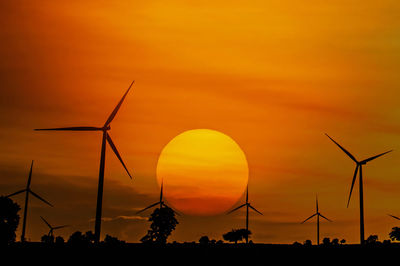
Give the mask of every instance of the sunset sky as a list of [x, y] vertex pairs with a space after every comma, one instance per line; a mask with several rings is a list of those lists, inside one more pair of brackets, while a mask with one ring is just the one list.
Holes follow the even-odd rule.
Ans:
[[[359, 242], [358, 185], [355, 189], [350, 206], [346, 206], [355, 164], [323, 134], [328, 133], [360, 160], [391, 149], [396, 151], [364, 166], [365, 235], [377, 234], [380, 240], [387, 239], [391, 228], [400, 224], [386, 214], [400, 215], [400, 75], [400, 2], [395, 0], [225, 1], [0, 1], [0, 120], [0, 194], [5, 195], [25, 187], [31, 159], [35, 160], [31, 189], [55, 205], [54, 209], [31, 197], [26, 237], [36, 242], [48, 231], [40, 216], [55, 225], [68, 224], [73, 226], [56, 232], [66, 239], [72, 232], [94, 230], [94, 224], [101, 140], [99, 132], [34, 132], [33, 128], [72, 126], [102, 126], [133, 79], [135, 83], [111, 126], [110, 134], [134, 177], [131, 181], [115, 156], [107, 150], [103, 208], [102, 238], [108, 233], [130, 242], [137, 242], [147, 233], [150, 223], [146, 221], [149, 212], [136, 215], [137, 211], [158, 200], [159, 190], [156, 174], [158, 158], [165, 145], [182, 132], [193, 129], [210, 129], [219, 131], [233, 139], [242, 149], [248, 162], [250, 202], [265, 215], [250, 214], [250, 225], [253, 242], [290, 243], [310, 239], [315, 243], [315, 221], [305, 224], [299, 223], [315, 212], [315, 195], [318, 194], [321, 212], [335, 222], [321, 224], [321, 237], [344, 238], [351, 243]], [[223, 214], [206, 216], [182, 215], [169, 241], [197, 241], [203, 235], [222, 240], [222, 234], [234, 228], [244, 228], [245, 212], [238, 212], [228, 216]], [[22, 207], [23, 195], [14, 198]], [[243, 195], [234, 206], [238, 206], [245, 200]]]

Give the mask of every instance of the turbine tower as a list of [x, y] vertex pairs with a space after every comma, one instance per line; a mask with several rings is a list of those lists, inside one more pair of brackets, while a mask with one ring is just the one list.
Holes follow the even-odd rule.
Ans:
[[64, 228], [69, 226], [67, 225], [58, 226], [54, 227], [52, 226], [41, 216], [40, 216], [43, 221], [49, 228], [50, 229], [48, 235], [50, 237], [54, 237], [53, 231], [59, 229]]
[[159, 205], [159, 207], [160, 209], [164, 207], [168, 207], [168, 208], [172, 209], [175, 214], [179, 215], [179, 213], [178, 213], [170, 207], [169, 206], [165, 204], [163, 197], [163, 180], [162, 180], [160, 192], [159, 201], [153, 204], [152, 204], [145, 208], [135, 213], [138, 214], [144, 212], [144, 211], [153, 207], [157, 205]]
[[[246, 193], [246, 203], [245, 203], [230, 211], [227, 214], [233, 213], [234, 212], [245, 206], [246, 206], [246, 231], [249, 232], [248, 228], [249, 222], [249, 208], [250, 208], [261, 215], [264, 215], [261, 212], [256, 209], [249, 203], [248, 198], [248, 186], [247, 184]], [[248, 243], [248, 236], [246, 233], [246, 243]]]
[[330, 222], [332, 222], [332, 221], [324, 216], [319, 212], [318, 203], [318, 199], [316, 196], [316, 213], [315, 213], [302, 222], [301, 224], [305, 223], [308, 220], [314, 217], [315, 216], [317, 216], [317, 245], [321, 244], [320, 243], [319, 238], [320, 240], [320, 234], [319, 230], [320, 226], [320, 217], [324, 218], [325, 219]]
[[104, 180], [105, 160], [106, 150], [106, 141], [108, 143], [115, 154], [123, 166], [130, 178], [132, 179], [131, 175], [128, 170], [108, 132], [111, 128], [110, 125], [117, 113], [125, 98], [132, 86], [134, 82], [134, 80], [119, 102], [102, 127], [94, 127], [86, 126], [58, 128], [36, 129], [34, 130], [39, 131], [78, 131], [98, 131], [102, 132], [102, 140], [100, 161], [98, 186], [97, 201], [95, 223], [95, 242], [99, 244], [100, 238], [101, 225], [102, 207], [103, 190]]
[[32, 176], [33, 163], [34, 161], [32, 160], [29, 174], [26, 188], [22, 190], [18, 191], [7, 196], [5, 197], [11, 197], [18, 194], [25, 192], [25, 202], [23, 218], [23, 224], [21, 238], [21, 242], [25, 242], [26, 223], [28, 206], [29, 194], [31, 194], [40, 200], [49, 205], [52, 207], [53, 207], [53, 205], [41, 197], [30, 189], [30, 187]]
[[362, 166], [367, 164], [369, 162], [388, 153], [394, 151], [392, 150], [388, 151], [377, 155], [366, 159], [361, 161], [358, 161], [353, 155], [334, 140], [329, 136], [330, 135], [325, 134], [328, 138], [334, 142], [342, 151], [356, 163], [356, 166], [354, 174], [352, 181], [350, 192], [347, 204], [348, 208], [351, 197], [353, 188], [357, 177], [357, 173], [359, 172], [359, 199], [360, 207], [359, 205], [360, 211], [360, 245], [364, 244], [364, 211], [363, 190], [363, 185]]

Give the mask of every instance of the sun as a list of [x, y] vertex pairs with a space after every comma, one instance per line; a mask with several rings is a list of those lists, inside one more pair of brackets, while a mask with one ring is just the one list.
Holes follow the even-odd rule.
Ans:
[[248, 165], [246, 157], [244, 153], [237, 143], [230, 137], [218, 131], [207, 129], [196, 129], [183, 132], [171, 140], [163, 149], [159, 157], [157, 167], [157, 178], [159, 185], [163, 179], [164, 189], [164, 195], [169, 204], [174, 208], [183, 213], [193, 215], [213, 215], [225, 212], [235, 204], [243, 193], [248, 181]]

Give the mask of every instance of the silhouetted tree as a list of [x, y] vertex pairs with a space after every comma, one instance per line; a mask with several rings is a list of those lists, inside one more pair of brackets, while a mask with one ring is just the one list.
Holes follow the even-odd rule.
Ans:
[[323, 245], [328, 246], [331, 244], [330, 240], [331, 239], [327, 237], [323, 239]]
[[332, 245], [337, 246], [339, 245], [339, 239], [338, 238], [334, 238], [331, 243]]
[[54, 236], [46, 234], [41, 237], [41, 242], [47, 244], [53, 244], [54, 242]]
[[378, 236], [376, 235], [371, 235], [366, 239], [366, 243], [369, 244], [376, 244], [378, 241]]
[[84, 234], [81, 233], [83, 232], [77, 231], [72, 234], [68, 240], [68, 244], [76, 246], [88, 245], [94, 243], [95, 238], [93, 233], [92, 231], [88, 231]]
[[199, 243], [202, 245], [208, 245], [210, 242], [210, 240], [208, 236], [203, 236], [199, 239]]
[[382, 245], [386, 245], [386, 246], [391, 244], [391, 240], [389, 239], [385, 240], [384, 239], [382, 243], [384, 244]]
[[302, 244], [296, 241], [292, 244], [292, 245], [297, 247], [302, 246]]
[[57, 236], [55, 239], [55, 243], [58, 245], [63, 245], [65, 242], [64, 238], [60, 236]]
[[346, 241], [345, 239], [341, 239], [340, 242], [341, 245], [343, 245], [347, 242]]
[[241, 241], [247, 237], [245, 236], [249, 236], [251, 235], [251, 231], [244, 229], [231, 229], [233, 230], [223, 235], [223, 239], [230, 242], [234, 242], [236, 245], [238, 241]]
[[156, 208], [149, 218], [148, 222], [152, 222], [150, 226], [150, 230], [148, 232], [140, 241], [144, 243], [151, 243], [164, 244], [167, 242], [167, 238], [169, 237], [174, 229], [175, 231], [176, 225], [180, 223], [176, 220], [174, 211], [170, 207], [165, 206], [161, 208]]
[[400, 241], [400, 228], [398, 227], [393, 227], [391, 232], [389, 234], [390, 239], [393, 241]]
[[0, 195], [0, 245], [6, 245], [15, 242], [16, 235], [15, 232], [18, 226], [20, 217], [19, 217], [18, 213], [21, 207], [11, 199]]
[[107, 245], [112, 246], [116, 246], [120, 245], [125, 244], [125, 241], [120, 240], [116, 237], [111, 236], [107, 234], [104, 240], [104, 243]]
[[303, 244], [305, 246], [312, 246], [312, 241], [310, 240], [305, 240]]
[[85, 234], [85, 238], [86, 238], [88, 242], [93, 243], [94, 243], [96, 238], [95, 239], [95, 234], [90, 230], [91, 231], [87, 231]]

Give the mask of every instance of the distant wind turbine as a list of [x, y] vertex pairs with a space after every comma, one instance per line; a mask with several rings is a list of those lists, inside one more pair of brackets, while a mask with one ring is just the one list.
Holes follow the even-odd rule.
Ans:
[[30, 187], [32, 176], [33, 163], [34, 161], [32, 160], [28, 179], [26, 188], [22, 190], [18, 191], [7, 196], [7, 197], [11, 197], [18, 194], [25, 192], [25, 204], [24, 209], [23, 224], [21, 238], [21, 242], [24, 242], [25, 240], [26, 222], [27, 216], [28, 204], [29, 194], [31, 194], [40, 200], [49, 205], [52, 207], [53, 207], [53, 205], [41, 197], [37, 194], [33, 192], [30, 188]]
[[167, 205], [165, 203], [163, 199], [163, 182], [162, 180], [161, 185], [159, 201], [141, 210], [136, 213], [137, 214], [141, 213], [157, 205], [159, 205], [159, 208], [167, 207], [173, 210], [175, 214], [180, 215], [177, 212]]
[[44, 223], [48, 226], [50, 230], [49, 231], [48, 236], [53, 237], [54, 237], [54, 233], [53, 235], [54, 230], [55, 230], [59, 229], [64, 228], [69, 226], [67, 225], [58, 226], [54, 227], [47, 222], [42, 216], [40, 216]]
[[98, 189], [97, 198], [96, 215], [95, 222], [95, 242], [99, 244], [100, 238], [102, 207], [103, 190], [104, 180], [105, 161], [106, 147], [106, 141], [108, 143], [115, 154], [123, 166], [130, 178], [132, 179], [131, 175], [128, 170], [119, 153], [108, 132], [111, 128], [110, 125], [117, 113], [125, 98], [132, 86], [134, 82], [133, 81], [119, 102], [102, 127], [93, 127], [87, 126], [59, 128], [39, 129], [34, 130], [41, 131], [45, 130], [58, 131], [102, 131], [102, 141], [100, 162], [99, 175]]
[[369, 162], [388, 153], [394, 151], [392, 150], [388, 151], [377, 155], [366, 159], [361, 161], [358, 161], [353, 155], [334, 140], [329, 136], [330, 135], [325, 134], [328, 138], [332, 140], [338, 147], [356, 163], [356, 166], [354, 174], [352, 181], [350, 192], [347, 204], [347, 208], [349, 204], [354, 184], [356, 180], [358, 171], [359, 171], [359, 187], [360, 219], [360, 244], [364, 244], [364, 212], [363, 191], [362, 166], [367, 164]]
[[[246, 203], [245, 203], [241, 205], [236, 208], [235, 208], [227, 213], [228, 214], [232, 213], [236, 211], [245, 206], [246, 206], [246, 231], [249, 232], [248, 230], [249, 220], [249, 208], [250, 208], [261, 215], [264, 215], [261, 212], [256, 209], [249, 203], [248, 198], [248, 186], [247, 184], [246, 193]], [[246, 243], [248, 243], [248, 235], [246, 235]]]
[[332, 221], [324, 216], [319, 212], [318, 203], [318, 199], [316, 196], [316, 213], [315, 213], [302, 222], [301, 224], [305, 223], [308, 220], [314, 217], [315, 216], [317, 216], [317, 245], [321, 244], [320, 243], [320, 234], [319, 230], [320, 226], [319, 227], [320, 221], [320, 217], [324, 218], [325, 219], [328, 221], [332, 222]]

